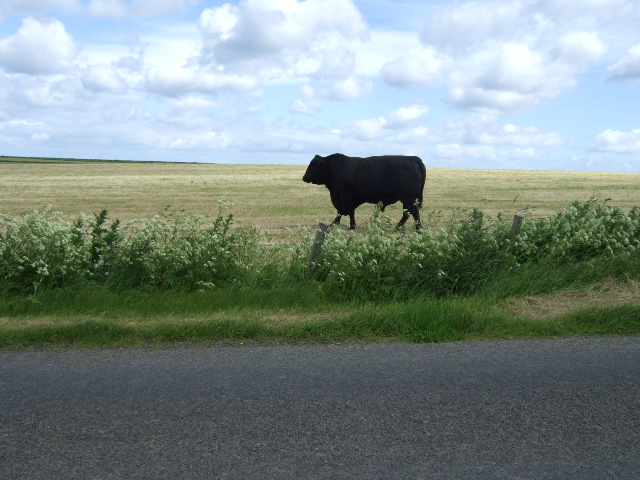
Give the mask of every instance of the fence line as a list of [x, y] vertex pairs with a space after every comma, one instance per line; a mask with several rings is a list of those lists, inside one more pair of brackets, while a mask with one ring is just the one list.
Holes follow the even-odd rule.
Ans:
[[524, 218], [525, 217], [523, 217], [519, 215], [515, 215], [513, 221], [512, 227], [509, 236], [509, 241], [513, 241], [515, 237], [516, 236]]
[[[316, 261], [322, 250], [322, 248], [328, 229], [333, 225], [329, 225], [322, 223], [320, 223], [315, 237], [307, 267], [307, 274], [312, 274], [314, 270]], [[510, 241], [513, 241], [518, 232], [521, 225], [524, 219], [524, 217], [515, 214], [510, 232], [508, 237]]]
[[330, 226], [323, 223], [319, 223], [318, 227], [312, 248], [310, 257], [307, 268], [307, 273], [310, 274], [313, 272], [317, 258], [320, 255], [327, 231]]

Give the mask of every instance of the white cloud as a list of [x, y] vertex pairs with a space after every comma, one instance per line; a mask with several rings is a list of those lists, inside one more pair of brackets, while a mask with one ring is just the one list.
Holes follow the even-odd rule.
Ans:
[[319, 79], [330, 80], [343, 80], [351, 76], [355, 69], [356, 59], [354, 53], [343, 45], [340, 45], [335, 48], [325, 50], [321, 52], [321, 61], [319, 67], [313, 76]]
[[124, 0], [91, 0], [86, 8], [87, 14], [93, 17], [149, 17], [163, 15], [174, 12], [182, 11], [190, 7], [198, 4], [199, 0], [136, 0], [128, 2]]
[[350, 122], [347, 125], [341, 132], [343, 138], [351, 138], [363, 141], [370, 141], [375, 139], [386, 138], [393, 140], [389, 135], [389, 130], [408, 130], [399, 132], [396, 138], [399, 143], [408, 143], [425, 137], [428, 129], [419, 125], [421, 118], [428, 112], [428, 106], [421, 104], [415, 104], [403, 107], [389, 113], [386, 117], [382, 116], [377, 118], [363, 119]]
[[489, 146], [465, 146], [457, 144], [442, 144], [437, 146], [435, 151], [437, 158], [452, 159], [461, 159], [484, 160], [492, 160], [497, 157], [494, 148]]
[[321, 111], [322, 107], [319, 101], [315, 97], [315, 93], [312, 87], [308, 85], [305, 85], [300, 88], [300, 93], [303, 97], [302, 99], [298, 99], [291, 104], [289, 111], [292, 113], [308, 115], [315, 115]]
[[393, 129], [410, 127], [415, 125], [420, 122], [421, 118], [427, 113], [429, 109], [427, 105], [421, 104], [413, 104], [413, 105], [402, 107], [390, 113], [387, 118], [387, 128], [391, 128]]
[[81, 81], [84, 87], [87, 89], [97, 93], [103, 92], [108, 93], [124, 93], [127, 89], [127, 85], [124, 79], [112, 68], [105, 65], [102, 64], [91, 66], [83, 70], [81, 74]]
[[575, 75], [583, 71], [597, 60], [604, 52], [604, 46], [595, 35], [581, 32], [561, 37], [550, 53], [521, 43], [504, 43], [496, 52], [490, 49], [476, 53], [466, 62], [459, 62], [458, 67], [451, 75], [449, 84], [451, 104], [461, 109], [493, 114], [514, 113], [530, 110], [543, 101], [552, 99], [576, 84]]
[[347, 128], [342, 131], [342, 138], [351, 138], [363, 141], [369, 141], [380, 138], [385, 135], [385, 130], [386, 120], [382, 117], [379, 118], [358, 120], [351, 123]]
[[518, 159], [530, 159], [538, 157], [536, 151], [532, 148], [525, 148], [523, 149], [519, 148], [515, 148], [517, 149], [513, 149], [510, 153], [511, 157]]
[[449, 103], [459, 109], [496, 115], [527, 111], [537, 107], [541, 102], [550, 100], [576, 85], [577, 75], [588, 70], [602, 58], [608, 48], [597, 31], [598, 19], [590, 20], [590, 16], [612, 2], [622, 5], [627, 0], [587, 0], [587, 11], [578, 6], [572, 10], [575, 19], [568, 21], [559, 13], [545, 16], [544, 11], [555, 12], [558, 5], [553, 2], [512, 0], [473, 2], [439, 9], [427, 19], [421, 37], [424, 46], [411, 48], [394, 60], [387, 62], [381, 70], [382, 77], [387, 84], [401, 88], [420, 88], [446, 81], [449, 91]]
[[469, 63], [460, 65], [451, 75], [449, 84], [450, 94], [450, 102], [455, 106], [462, 109], [497, 114], [495, 113], [526, 110], [537, 104], [542, 93], [550, 87], [541, 56], [536, 52], [530, 50], [526, 45], [506, 44], [497, 52], [477, 54]]
[[127, 70], [134, 72], [143, 70], [144, 64], [144, 52], [141, 50], [139, 50], [136, 55], [131, 55], [123, 56], [117, 59], [114, 63], [115, 67]]
[[532, 148], [497, 148], [490, 146], [468, 146], [452, 143], [454, 144], [441, 144], [437, 145], [432, 155], [434, 159], [438, 159], [434, 163], [439, 166], [444, 167], [487, 168], [497, 168], [506, 169], [517, 168], [522, 164], [528, 165], [532, 168], [551, 168], [544, 163], [546, 157], [542, 156]]
[[240, 93], [253, 93], [258, 86], [256, 79], [248, 76], [215, 72], [208, 72], [203, 69], [176, 67], [154, 69], [146, 74], [146, 85], [151, 91], [171, 97], [177, 97], [185, 95], [191, 92], [198, 92], [208, 94], [216, 94], [224, 90]]
[[199, 4], [201, 0], [134, 0], [131, 5], [134, 15], [147, 17], [148, 16], [157, 16], [185, 10], [188, 8]]
[[97, 17], [125, 17], [128, 13], [128, 5], [122, 0], [91, 0], [87, 8], [87, 12], [90, 16]]
[[199, 4], [201, 0], [78, 0], [3, 0], [0, 6], [0, 14], [27, 14], [31, 15], [57, 11], [67, 13], [80, 14], [84, 13], [90, 17], [108, 18], [137, 17], [150, 17], [168, 14], [174, 12], [180, 12]]
[[323, 98], [342, 101], [355, 99], [363, 97], [371, 93], [373, 86], [372, 82], [366, 78], [356, 76], [352, 76], [342, 81], [335, 82], [330, 90], [325, 89], [320, 91], [319, 95]]
[[484, 130], [467, 132], [466, 138], [469, 143], [475, 143], [487, 145], [514, 146], [522, 147], [529, 146], [555, 147], [563, 145], [565, 142], [562, 136], [557, 133], [544, 133], [535, 127], [521, 127], [511, 124], [506, 124], [499, 128], [492, 125], [486, 126]]
[[382, 68], [388, 63], [408, 52], [414, 48], [418, 49], [422, 48], [415, 33], [413, 32], [392, 30], [372, 29], [366, 38], [354, 40], [348, 43], [356, 58], [355, 70], [356, 74], [368, 77], [375, 77], [379, 76]]
[[315, 97], [315, 93], [313, 89], [310, 85], [302, 85], [304, 86], [300, 87], [300, 92], [303, 97], [303, 98], [308, 99], [306, 100], [312, 99]]
[[426, 44], [430, 44], [445, 50], [458, 50], [477, 47], [477, 45], [491, 39], [498, 39], [509, 40], [518, 32], [527, 16], [522, 14], [526, 3], [519, 1], [493, 1], [489, 2], [473, 2], [453, 7], [447, 7], [439, 11], [427, 21], [422, 34], [422, 39]]
[[263, 67], [267, 60], [272, 68], [275, 65], [286, 66], [296, 62], [303, 53], [310, 51], [313, 46], [326, 42], [328, 36], [335, 35], [344, 38], [361, 38], [368, 34], [368, 29], [357, 7], [349, 0], [309, 0], [302, 2], [295, 0], [248, 0], [236, 6], [226, 4], [216, 9], [207, 9], [202, 12], [199, 25], [203, 40], [202, 62], [224, 66], [228, 68], [250, 70]]
[[568, 20], [574, 20], [578, 17], [589, 17], [594, 21], [599, 20], [610, 21], [617, 18], [625, 18], [638, 14], [636, 0], [539, 0], [538, 5], [543, 12], [561, 22]]
[[604, 152], [626, 154], [640, 154], [640, 129], [634, 129], [629, 132], [608, 129], [597, 136], [594, 150]]
[[444, 66], [449, 59], [437, 53], [432, 47], [420, 47], [413, 49], [399, 57], [387, 63], [382, 67], [381, 72], [384, 81], [389, 85], [401, 88], [418, 88], [437, 83], [441, 79]]
[[50, 134], [46, 125], [42, 121], [20, 120], [11, 120], [9, 121], [0, 121], [0, 137], [4, 147], [20, 141], [36, 142], [38, 143], [45, 142], [50, 139]]
[[493, 116], [475, 114], [467, 117], [458, 117], [445, 120], [429, 130], [429, 139], [432, 143], [470, 145], [480, 145], [502, 147], [516, 147], [525, 149], [529, 147], [538, 147], [551, 148], [565, 145], [566, 141], [561, 134], [554, 132], [545, 132], [534, 126], [523, 127], [510, 123], [501, 123]]
[[322, 109], [321, 103], [314, 99], [297, 99], [291, 104], [290, 108], [290, 112], [299, 114], [308, 115], [315, 115], [321, 111]]
[[29, 17], [23, 19], [21, 28], [16, 34], [7, 38], [0, 40], [0, 67], [10, 72], [34, 74], [56, 74], [68, 72], [71, 68], [74, 60], [78, 53], [78, 48], [73, 41], [72, 37], [67, 33], [63, 24], [56, 20], [40, 20]]
[[11, 117], [18, 118], [24, 117], [35, 119], [40, 119], [40, 115], [44, 112], [49, 116], [56, 118], [69, 114], [73, 116], [75, 112], [95, 105], [88, 102], [83, 98], [81, 84], [75, 78], [71, 79], [65, 76], [44, 77], [33, 75], [20, 75], [18, 76], [5, 76], [9, 81], [0, 86], [0, 110], [8, 113]]
[[608, 68], [608, 74], [607, 79], [614, 81], [618, 80], [635, 81], [640, 81], [640, 44], [636, 44], [629, 49], [627, 55], [626, 55], [616, 63]]
[[191, 149], [208, 149], [219, 150], [227, 148], [231, 141], [228, 136], [222, 133], [211, 131], [206, 131], [204, 132], [191, 133], [189, 132], [182, 132], [179, 137], [164, 142], [167, 148], [174, 149], [188, 150]]
[[41, 132], [43, 133], [35, 133], [32, 135], [31, 135], [30, 139], [37, 142], [40, 142], [49, 140], [50, 137], [49, 134], [45, 133]]
[[220, 108], [218, 104], [209, 98], [205, 98], [201, 96], [187, 96], [182, 98], [173, 98], [167, 99], [167, 104], [166, 109], [157, 115], [157, 120], [172, 129], [191, 131], [210, 130], [212, 125], [215, 112]]
[[500, 124], [494, 116], [473, 115], [469, 117], [452, 118], [433, 126], [423, 125], [423, 117], [428, 111], [427, 105], [417, 103], [402, 107], [383, 116], [349, 122], [341, 130], [343, 138], [351, 138], [367, 141], [384, 139], [389, 145], [393, 142], [404, 144], [419, 142], [423, 145], [430, 144], [439, 145], [442, 157], [449, 156], [453, 157], [462, 152], [469, 158], [480, 158], [479, 156], [488, 152], [494, 152], [493, 147], [517, 147], [511, 150], [513, 154], [521, 157], [532, 156], [533, 152], [532, 147], [552, 148], [566, 145], [563, 135], [553, 132], [545, 132], [536, 127], [522, 127], [512, 123]]
[[430, 130], [426, 127], [422, 126], [420, 127], [415, 127], [401, 133], [396, 136], [396, 141], [401, 144], [420, 142], [426, 141]]
[[232, 37], [234, 28], [239, 20], [239, 7], [226, 3], [220, 7], [213, 9], [205, 9], [201, 14], [199, 20], [199, 28], [203, 35], [204, 45], [207, 49], [215, 48], [219, 43], [227, 41]]
[[561, 36], [558, 40], [555, 55], [555, 60], [559, 62], [563, 61], [574, 66], [579, 72], [589, 67], [599, 60], [606, 51], [606, 47], [595, 32], [577, 31]]
[[40, 13], [55, 9], [59, 9], [65, 11], [75, 12], [80, 11], [81, 8], [79, 0], [3, 0], [2, 4], [0, 4], [0, 14], [14, 14], [18, 13], [29, 14]]

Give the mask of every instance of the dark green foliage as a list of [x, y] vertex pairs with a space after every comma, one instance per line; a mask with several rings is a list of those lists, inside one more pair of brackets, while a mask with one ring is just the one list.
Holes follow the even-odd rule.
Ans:
[[326, 298], [357, 300], [404, 300], [416, 297], [436, 298], [471, 295], [481, 291], [499, 290], [525, 293], [550, 290], [553, 281], [553, 267], [561, 265], [575, 265], [576, 272], [592, 269], [592, 278], [607, 270], [613, 276], [637, 277], [640, 246], [640, 211], [637, 207], [627, 213], [597, 201], [575, 202], [549, 219], [525, 218], [515, 239], [508, 238], [512, 223], [501, 216], [491, 218], [476, 208], [460, 218], [454, 216], [445, 229], [435, 232], [427, 226], [421, 231], [395, 230], [393, 221], [376, 208], [372, 220], [363, 232], [354, 232], [335, 227], [328, 231], [322, 249], [311, 271], [307, 268], [314, 232], [306, 228], [291, 232], [288, 242], [265, 244], [258, 228], [233, 226], [233, 215], [222, 214], [227, 202], [219, 201], [219, 215], [213, 218], [192, 214], [177, 213], [121, 224], [117, 219], [109, 224], [106, 209], [91, 217], [85, 215], [72, 224], [63, 221], [60, 214], [49, 209], [29, 212], [18, 218], [0, 215], [0, 292], [34, 295], [39, 291], [77, 285], [83, 282], [121, 291], [133, 288], [150, 288], [165, 291], [250, 290], [298, 290], [302, 287], [321, 292]]
[[443, 280], [439, 294], [469, 294], [478, 291], [493, 274], [506, 270], [516, 265], [515, 257], [507, 252], [508, 244], [507, 238], [508, 232], [508, 226], [503, 223], [501, 218], [490, 220], [478, 209], [473, 209], [468, 218], [463, 220], [457, 229], [456, 234], [457, 240], [456, 245], [447, 261], [444, 265], [443, 270], [450, 273]]
[[618, 208], [612, 208], [601, 202], [592, 200], [585, 202], [573, 202], [568, 209], [560, 212], [550, 218], [524, 222], [517, 237], [509, 250], [520, 263], [534, 261], [544, 258], [554, 258], [561, 261], [574, 260], [579, 261], [597, 257], [637, 251], [640, 246], [640, 218], [637, 206], [627, 213]]

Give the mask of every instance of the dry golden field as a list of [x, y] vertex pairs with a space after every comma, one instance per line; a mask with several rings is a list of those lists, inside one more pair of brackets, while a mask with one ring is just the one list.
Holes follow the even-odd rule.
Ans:
[[[92, 214], [107, 208], [110, 218], [126, 221], [136, 218], [147, 218], [157, 214], [181, 211], [217, 215], [217, 199], [223, 197], [234, 204], [232, 208], [237, 223], [258, 226], [265, 231], [278, 234], [284, 227], [293, 227], [331, 221], [335, 215], [326, 188], [301, 182], [306, 165], [244, 165], [89, 161], [16, 159], [1, 157], [0, 162], [0, 213], [16, 214], [50, 205], [69, 219], [75, 219], [81, 213]], [[501, 212], [518, 213], [529, 208], [534, 216], [547, 216], [566, 207], [574, 200], [584, 201], [594, 196], [603, 200], [610, 199], [610, 205], [625, 207], [640, 205], [640, 174], [542, 171], [523, 171], [427, 168], [424, 216], [427, 221], [449, 216], [455, 208], [478, 208], [489, 214]], [[371, 206], [362, 205], [355, 214], [358, 224], [365, 224], [371, 213]], [[386, 211], [394, 218], [400, 216], [400, 204]]]

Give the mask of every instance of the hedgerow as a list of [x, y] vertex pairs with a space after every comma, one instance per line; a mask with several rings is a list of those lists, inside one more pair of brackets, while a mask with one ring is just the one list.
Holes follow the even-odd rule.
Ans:
[[182, 213], [137, 220], [124, 224], [115, 219], [110, 224], [106, 209], [92, 216], [83, 215], [74, 222], [65, 221], [61, 213], [50, 208], [28, 212], [19, 217], [0, 215], [0, 291], [31, 294], [42, 288], [55, 288], [81, 282], [91, 282], [117, 289], [142, 287], [194, 290], [259, 286], [263, 288], [277, 288], [283, 284], [310, 282], [320, 286], [325, 295], [352, 298], [406, 298], [416, 294], [438, 296], [472, 294], [498, 274], [539, 262], [587, 262], [595, 258], [627, 256], [637, 261], [640, 250], [640, 209], [636, 207], [627, 212], [593, 200], [587, 202], [576, 202], [548, 219], [525, 218], [514, 238], [510, 239], [511, 220], [502, 215], [491, 217], [476, 209], [451, 220], [446, 227], [436, 230], [426, 226], [419, 232], [395, 229], [392, 220], [375, 209], [371, 220], [364, 230], [355, 232], [333, 227], [327, 233], [321, 253], [309, 268], [308, 262], [315, 232], [308, 227], [290, 231], [285, 241], [270, 245], [263, 240], [264, 234], [258, 228], [233, 225], [233, 215], [222, 212], [229, 206], [220, 200], [218, 216], [212, 217]]
[[619, 208], [612, 208], [601, 202], [592, 200], [585, 202], [573, 202], [569, 208], [554, 215], [549, 219], [541, 219], [524, 223], [510, 250], [514, 257], [520, 261], [530, 261], [545, 257], [560, 259], [584, 260], [602, 255], [609, 256], [621, 253], [634, 253], [640, 246], [640, 210], [637, 206], [626, 212]]

